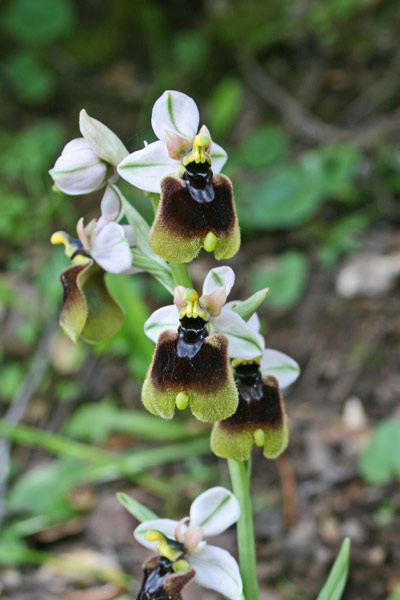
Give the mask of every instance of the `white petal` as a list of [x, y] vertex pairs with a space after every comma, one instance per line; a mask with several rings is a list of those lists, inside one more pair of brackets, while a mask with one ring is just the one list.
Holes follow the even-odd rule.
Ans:
[[165, 143], [158, 141], [150, 144], [126, 157], [118, 166], [118, 172], [120, 176], [133, 185], [143, 190], [157, 193], [161, 193], [160, 183], [163, 177], [169, 174], [175, 174], [179, 166], [180, 162], [170, 158]]
[[145, 538], [147, 534], [153, 531], [159, 531], [167, 537], [174, 540], [176, 539], [174, 533], [176, 528], [180, 522], [169, 519], [154, 519], [156, 520], [146, 521], [140, 524], [133, 532], [135, 538], [140, 544], [153, 551], [157, 552], [157, 546], [160, 541], [150, 541]]
[[167, 129], [187, 138], [192, 141], [197, 132], [199, 123], [199, 112], [196, 104], [193, 99], [181, 92], [168, 90], [154, 103], [151, 121], [154, 132], [161, 141], [165, 139], [164, 129]]
[[81, 132], [84, 137], [89, 143], [98, 156], [105, 161], [116, 166], [129, 154], [124, 145], [115, 133], [111, 131], [108, 127], [96, 119], [89, 116], [84, 108], [80, 112], [80, 118], [79, 123]]
[[260, 368], [262, 375], [269, 375], [275, 377], [277, 380], [281, 389], [285, 388], [292, 384], [298, 377], [300, 373], [300, 368], [298, 364], [294, 359], [283, 353], [277, 350], [267, 349], [263, 353], [260, 365]]
[[90, 254], [97, 263], [106, 271], [112, 273], [121, 273], [132, 267], [132, 255], [129, 243], [125, 236], [124, 230], [122, 226], [114, 222], [110, 222], [103, 227], [99, 232], [94, 234], [91, 240]]
[[177, 307], [174, 305], [168, 305], [157, 310], [148, 318], [144, 325], [145, 334], [153, 341], [157, 343], [159, 337], [163, 331], [170, 330], [177, 330], [179, 326], [179, 313]]
[[106, 190], [101, 201], [101, 216], [107, 221], [112, 221], [119, 222], [123, 215], [124, 214], [121, 197], [121, 194], [119, 190], [116, 186], [107, 186]]
[[58, 188], [65, 193], [71, 195], [77, 195], [89, 193], [98, 189], [105, 183], [107, 172], [107, 164], [100, 160], [91, 147], [83, 138], [78, 138], [69, 142], [64, 148], [61, 155], [57, 160], [53, 168], [49, 172]]
[[[258, 313], [254, 313], [247, 322], [256, 332], [259, 332], [261, 326], [259, 318], [257, 314]], [[232, 300], [234, 301], [230, 301], [225, 304], [225, 308], [232, 310], [243, 303], [242, 302], [241, 300]]]
[[194, 581], [200, 585], [207, 588], [213, 589], [219, 592], [225, 597], [231, 600], [241, 600], [242, 596], [243, 587], [238, 564], [234, 558], [225, 550], [211, 545], [207, 545], [198, 553], [192, 552], [188, 554], [188, 561], [191, 567], [196, 570]]
[[229, 342], [228, 351], [230, 357], [239, 359], [250, 360], [261, 356], [264, 350], [265, 343], [263, 337], [258, 333], [235, 312], [224, 307], [221, 312], [221, 315], [211, 320], [213, 329], [223, 334], [227, 337]]
[[222, 169], [226, 162], [227, 158], [227, 154], [225, 150], [220, 146], [214, 142], [212, 142], [211, 147], [210, 154], [212, 161], [212, 171], [215, 173], [219, 173]]
[[240, 506], [238, 501], [232, 492], [225, 488], [221, 487], [215, 487], [206, 491], [197, 497], [192, 504], [190, 510], [190, 528], [197, 527], [202, 527], [204, 537], [217, 535], [228, 529], [231, 525], [237, 521], [240, 515]]
[[224, 286], [225, 286], [226, 290], [226, 295], [228, 296], [234, 284], [235, 280], [235, 276], [234, 272], [232, 268], [228, 266], [222, 266], [210, 270], [206, 277], [204, 281], [203, 288], [203, 295], [207, 295]]

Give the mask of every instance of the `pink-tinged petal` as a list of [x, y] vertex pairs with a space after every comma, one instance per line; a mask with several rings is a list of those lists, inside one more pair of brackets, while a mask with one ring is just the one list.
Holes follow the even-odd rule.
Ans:
[[[202, 134], [208, 136], [210, 139], [210, 143], [211, 141], [211, 135], [209, 130], [207, 126], [203, 124], [198, 133], [200, 135]], [[210, 150], [211, 142], [210, 145], [206, 146], [205, 149], [208, 152]]]
[[83, 136], [94, 150], [98, 157], [111, 164], [116, 166], [128, 155], [128, 151], [117, 135], [113, 132], [105, 125], [96, 119], [88, 115], [85, 109], [80, 110], [80, 118], [79, 120], [80, 130]]
[[194, 581], [204, 587], [215, 590], [231, 600], [241, 600], [242, 596], [243, 588], [242, 582], [238, 565], [235, 559], [227, 551], [212, 545], [207, 545], [200, 553], [190, 552], [188, 556], [188, 561], [190, 565], [196, 572]]
[[190, 529], [198, 527], [202, 528], [204, 537], [218, 535], [227, 529], [239, 519], [240, 513], [240, 506], [238, 501], [232, 492], [222, 487], [214, 487], [206, 491], [196, 498], [192, 504], [190, 510]]
[[93, 259], [106, 271], [112, 273], [121, 273], [132, 267], [132, 255], [129, 243], [125, 236], [124, 230], [122, 226], [114, 222], [110, 222], [102, 228], [100, 232], [93, 236], [91, 242], [90, 253]]
[[225, 287], [226, 292], [226, 296], [228, 296], [234, 284], [235, 280], [235, 276], [234, 272], [232, 268], [227, 266], [222, 266], [210, 270], [206, 277], [204, 281], [203, 288], [203, 295], [208, 295], [212, 293], [216, 290], [220, 288]]
[[211, 166], [214, 173], [218, 173], [221, 171], [227, 160], [227, 154], [225, 150], [220, 146], [213, 141], [212, 142], [210, 151], [211, 161], [212, 161]]
[[179, 324], [179, 313], [177, 308], [174, 304], [172, 305], [166, 306], [159, 309], [154, 312], [145, 323], [144, 328], [145, 334], [153, 341], [157, 343], [159, 337], [164, 331], [169, 330], [177, 331]]
[[117, 187], [108, 185], [101, 201], [101, 216], [106, 222], [112, 221], [119, 222], [124, 214], [121, 197], [121, 193]]
[[157, 547], [160, 541], [150, 541], [145, 538], [152, 532], [158, 531], [168, 538], [174, 540], [175, 538], [174, 534], [179, 522], [171, 519], [155, 519], [150, 521], [146, 521], [140, 524], [133, 532], [135, 539], [143, 546], [157, 553]]
[[201, 296], [200, 301], [201, 307], [207, 311], [211, 317], [215, 317], [220, 316], [221, 310], [225, 303], [227, 295], [225, 286], [217, 289], [210, 294], [205, 295]]
[[122, 228], [124, 232], [124, 235], [128, 242], [130, 246], [135, 246], [136, 242], [134, 232], [131, 226], [129, 225], [121, 225]]
[[60, 156], [53, 167], [49, 172], [58, 188], [63, 192], [70, 195], [79, 195], [89, 193], [98, 189], [105, 185], [108, 175], [108, 169], [106, 163], [99, 158], [84, 138], [77, 138], [66, 144]]
[[174, 290], [174, 303], [177, 308], [179, 312], [184, 308], [185, 308], [187, 304], [187, 300], [186, 299], [185, 301], [183, 297], [186, 289], [184, 286], [177, 286]]
[[180, 161], [182, 157], [185, 153], [189, 151], [192, 145], [190, 141], [186, 138], [167, 129], [166, 128], [165, 132], [165, 141], [170, 158]]
[[266, 349], [261, 357], [260, 370], [263, 376], [271, 376], [276, 378], [281, 389], [286, 388], [296, 381], [300, 373], [300, 368], [298, 364], [294, 359], [283, 353], [276, 350]]
[[264, 338], [259, 334], [235, 312], [224, 307], [221, 312], [221, 315], [212, 320], [212, 328], [226, 336], [228, 340], [228, 353], [231, 358], [239, 358], [245, 360], [251, 360], [260, 357], [264, 350], [265, 345]]
[[120, 176], [133, 185], [143, 190], [155, 193], [161, 193], [160, 183], [164, 176], [175, 173], [179, 167], [179, 162], [170, 158], [168, 154], [167, 148], [164, 142], [158, 141], [150, 144], [126, 157], [118, 166], [118, 172]]
[[77, 227], [76, 226], [78, 237], [85, 249], [89, 249], [89, 242], [88, 238], [86, 234], [84, 223], [84, 218], [82, 217], [78, 220]]
[[164, 92], [160, 98], [155, 103], [153, 107], [151, 123], [154, 131], [158, 138], [163, 141], [165, 140], [165, 130], [169, 130], [187, 138], [192, 141], [197, 132], [199, 123], [199, 112], [196, 104], [193, 99], [181, 92], [168, 90]]

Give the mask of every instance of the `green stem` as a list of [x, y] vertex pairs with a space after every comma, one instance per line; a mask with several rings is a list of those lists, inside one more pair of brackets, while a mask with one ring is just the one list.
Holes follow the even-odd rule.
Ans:
[[240, 569], [244, 590], [244, 596], [246, 600], [260, 600], [257, 573], [257, 566], [255, 546], [255, 541], [250, 486], [249, 465], [245, 462], [239, 462], [232, 459], [228, 459], [228, 463], [233, 490], [240, 504], [241, 512], [237, 525], [238, 547], [239, 555]]
[[192, 288], [193, 285], [190, 277], [186, 263], [170, 263], [170, 265], [174, 280], [176, 286], [181, 285], [186, 288]]

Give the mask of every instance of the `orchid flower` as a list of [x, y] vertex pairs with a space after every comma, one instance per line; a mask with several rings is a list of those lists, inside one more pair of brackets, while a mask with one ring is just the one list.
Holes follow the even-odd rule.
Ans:
[[181, 572], [188, 572], [192, 569], [195, 573], [193, 581], [204, 587], [215, 590], [231, 600], [242, 600], [242, 583], [238, 565], [235, 559], [225, 550], [213, 545], [209, 545], [204, 538], [218, 535], [227, 529], [238, 520], [240, 513], [240, 506], [235, 496], [229, 491], [222, 487], [214, 487], [203, 493], [195, 499], [190, 508], [190, 515], [180, 521], [176, 521], [169, 519], [157, 519], [141, 523], [134, 531], [135, 539], [144, 546], [156, 552], [169, 561], [177, 575]]
[[[239, 399], [237, 411], [229, 418], [214, 424], [211, 436], [211, 448], [216, 455], [223, 458], [230, 458], [240, 461], [247, 460], [250, 456], [253, 443], [263, 448], [265, 458], [276, 458], [286, 449], [289, 437], [286, 416], [280, 390], [289, 386], [296, 380], [300, 372], [299, 366], [294, 359], [276, 350], [266, 349], [260, 356], [252, 360], [243, 360], [236, 358], [232, 363], [235, 381], [238, 389]], [[259, 331], [259, 319], [255, 313], [248, 322], [255, 330]], [[234, 302], [229, 305], [238, 309], [240, 303]]]
[[108, 186], [101, 202], [101, 216], [98, 220], [93, 219], [85, 226], [82, 217], [78, 222], [77, 227], [78, 239], [76, 240], [64, 232], [58, 232], [54, 233], [51, 240], [54, 245], [64, 243], [66, 247], [66, 255], [73, 256], [90, 257], [104, 270], [111, 273], [132, 273], [138, 270], [132, 267], [132, 257], [131, 248], [135, 243], [133, 231], [129, 225], [120, 225], [119, 222], [124, 215], [122, 207], [121, 193], [117, 186]]
[[119, 330], [122, 324], [124, 314], [120, 306], [111, 296], [105, 282], [105, 272], [124, 274], [139, 271], [132, 264], [131, 246], [135, 243], [132, 227], [118, 223], [123, 216], [121, 194], [116, 186], [108, 186], [101, 202], [101, 216], [98, 220], [94, 219], [84, 226], [82, 218], [77, 224], [78, 239], [73, 238], [63, 231], [55, 232], [51, 238], [52, 244], [65, 244], [65, 253], [72, 261], [72, 266], [66, 269], [61, 276], [64, 293], [63, 303], [60, 315], [60, 323], [66, 333], [76, 343], [81, 336], [88, 341], [94, 342], [109, 338]]
[[174, 304], [157, 310], [145, 323], [145, 334], [157, 343], [152, 362], [142, 387], [142, 402], [147, 409], [154, 414], [170, 420], [174, 414], [175, 408], [184, 409], [189, 405], [194, 416], [201, 421], [212, 422], [227, 418], [235, 412], [238, 404], [238, 394], [228, 356], [239, 356], [247, 361], [260, 355], [264, 348], [264, 339], [234, 311], [224, 308], [226, 298], [234, 283], [234, 271], [229, 267], [220, 267], [210, 271], [204, 282], [203, 293], [200, 298], [195, 290], [175, 287]]
[[193, 99], [181, 92], [168, 90], [163, 93], [153, 106], [151, 122], [153, 130], [159, 141], [146, 144], [144, 148], [134, 152], [122, 160], [118, 167], [119, 174], [130, 183], [140, 189], [150, 192], [157, 193], [161, 192], [160, 182], [167, 175], [176, 174], [181, 166], [184, 155], [193, 148], [194, 141], [198, 135], [207, 138], [206, 150], [211, 159], [214, 173], [219, 173], [226, 161], [227, 155], [225, 151], [212, 140], [207, 127], [203, 125], [198, 132], [200, 118], [197, 106]]
[[232, 309], [240, 304], [239, 301], [225, 302], [235, 282], [235, 274], [232, 268], [227, 266], [211, 269], [205, 278], [203, 286], [202, 295], [199, 299], [195, 290], [187, 290], [182, 286], [175, 287], [174, 304], [163, 307], [155, 311], [146, 322], [144, 327], [146, 335], [156, 343], [163, 332], [167, 330], [177, 330], [180, 324], [180, 319], [184, 316], [199, 316], [207, 322], [208, 333], [212, 334], [217, 332], [223, 334], [228, 340], [228, 351], [229, 357], [247, 360], [260, 356], [264, 350], [264, 339], [257, 329], [255, 317], [246, 322]]
[[114, 133], [102, 123], [88, 115], [83, 108], [80, 114], [80, 130], [83, 137], [74, 139], [67, 143], [54, 166], [49, 172], [54, 181], [57, 188], [66, 194], [73, 195], [87, 194], [103, 187], [108, 184], [114, 183], [117, 177], [116, 166], [128, 153], [124, 145]]

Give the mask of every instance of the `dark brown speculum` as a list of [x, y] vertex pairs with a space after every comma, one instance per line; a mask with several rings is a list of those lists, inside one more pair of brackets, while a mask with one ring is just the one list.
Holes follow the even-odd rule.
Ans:
[[165, 557], [153, 556], [144, 563], [143, 568], [143, 578], [141, 588], [136, 600], [182, 600], [181, 591], [190, 581], [194, 577], [195, 573], [193, 569], [185, 573], [175, 573], [172, 562]]
[[211, 231], [216, 235], [227, 235], [232, 231], [235, 224], [235, 215], [233, 203], [232, 187], [228, 179], [222, 175], [207, 175], [200, 175], [201, 171], [197, 172], [193, 168], [193, 176], [186, 175], [185, 179], [172, 176], [164, 178], [162, 182], [162, 203], [159, 215], [160, 223], [172, 233], [187, 239], [199, 236], [203, 238]]
[[[164, 332], [161, 336], [156, 349], [156, 354], [152, 370], [152, 379], [156, 388], [160, 390], [167, 390], [178, 386], [181, 389], [194, 389], [208, 393], [215, 391], [226, 384], [228, 366], [226, 358], [226, 350], [222, 353], [220, 349], [210, 344], [207, 339], [208, 334], [205, 321], [199, 317], [195, 318], [184, 317], [181, 322], [177, 333], [170, 331]], [[225, 338], [221, 342], [226, 346]]]
[[282, 426], [284, 415], [281, 396], [277, 380], [273, 377], [262, 377], [258, 363], [254, 362], [249, 364], [240, 364], [235, 368], [234, 375], [239, 394], [239, 402], [237, 410], [232, 416], [221, 422], [222, 426], [240, 429], [244, 429], [250, 425], [255, 428], [266, 426], [277, 428]]

